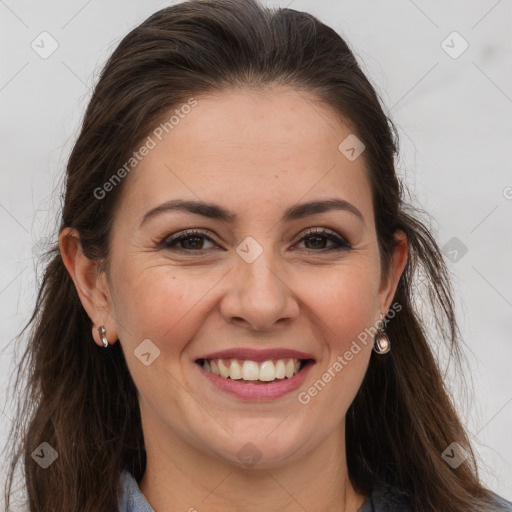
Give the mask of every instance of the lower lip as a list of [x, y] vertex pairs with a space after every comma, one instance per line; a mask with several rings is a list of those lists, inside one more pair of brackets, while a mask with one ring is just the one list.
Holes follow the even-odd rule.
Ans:
[[263, 384], [257, 384], [247, 383], [241, 379], [235, 380], [218, 376], [206, 370], [200, 365], [195, 363], [202, 375], [218, 389], [226, 393], [243, 400], [254, 401], [268, 401], [276, 399], [296, 390], [303, 384], [311, 368], [315, 363], [311, 359], [300, 371], [291, 378], [287, 378], [280, 381]]

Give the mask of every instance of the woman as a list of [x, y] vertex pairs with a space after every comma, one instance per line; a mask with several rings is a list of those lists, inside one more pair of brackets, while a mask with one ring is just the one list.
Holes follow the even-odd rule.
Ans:
[[[21, 371], [30, 372], [30, 385], [12, 433], [18, 440], [11, 468], [23, 457], [30, 511], [301, 510], [458, 512], [512, 510], [512, 504], [482, 486], [467, 434], [453, 406], [430, 347], [429, 337], [418, 311], [418, 275], [424, 275], [426, 306], [454, 356], [461, 357], [448, 273], [434, 238], [404, 202], [393, 161], [397, 151], [392, 124], [383, 113], [376, 93], [341, 37], [310, 15], [288, 9], [271, 11], [250, 0], [191, 1], [160, 10], [128, 34], [110, 57], [96, 86], [68, 164], [66, 190], [58, 245], [53, 248], [30, 324], [34, 324]], [[26, 436], [18, 432], [26, 419]], [[27, 404], [37, 403], [29, 416]]]

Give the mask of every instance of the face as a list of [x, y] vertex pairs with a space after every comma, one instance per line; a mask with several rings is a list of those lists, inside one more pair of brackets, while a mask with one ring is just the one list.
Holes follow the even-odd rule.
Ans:
[[[226, 92], [215, 96], [196, 96], [197, 104], [149, 153], [128, 176], [117, 208], [112, 233], [108, 287], [108, 339], [118, 337], [137, 388], [145, 432], [190, 447], [205, 455], [242, 466], [247, 456], [258, 458], [260, 467], [270, 467], [303, 457], [330, 438], [336, 438], [344, 432], [344, 417], [364, 377], [372, 350], [372, 339], [365, 345], [357, 337], [389, 309], [397, 278], [382, 279], [370, 187], [363, 156], [350, 161], [337, 147], [352, 131], [310, 95], [285, 88], [258, 92], [243, 90]], [[208, 372], [196, 361], [226, 349], [233, 353], [223, 361], [228, 368], [232, 359], [262, 361], [284, 359], [284, 364], [296, 355], [310, 362], [292, 378], [258, 384], [229, 378], [235, 388], [224, 389], [226, 379]], [[152, 209], [175, 200], [212, 203], [232, 214], [232, 218], [215, 216], [218, 210]], [[339, 200], [337, 208], [299, 208], [301, 204]], [[310, 391], [319, 378], [323, 383]], [[254, 363], [247, 363], [248, 376]]]

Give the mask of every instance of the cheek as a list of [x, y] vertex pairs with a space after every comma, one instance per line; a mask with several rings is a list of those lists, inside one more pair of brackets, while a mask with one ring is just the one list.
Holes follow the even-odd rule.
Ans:
[[324, 339], [329, 340], [327, 344], [331, 352], [345, 352], [353, 340], [357, 340], [359, 334], [372, 325], [379, 319], [374, 316], [378, 310], [378, 275], [371, 267], [365, 266], [358, 267], [341, 265], [339, 268], [330, 270], [320, 280], [318, 274], [312, 279], [305, 272], [301, 286], [304, 291], [304, 306], [314, 314], [310, 321], [322, 326], [324, 330]]
[[130, 344], [135, 346], [147, 337], [167, 353], [179, 351], [186, 342], [192, 338], [200, 325], [199, 316], [203, 302], [207, 302], [206, 294], [222, 276], [222, 273], [185, 272], [167, 265], [144, 267], [132, 265], [131, 269], [128, 265], [118, 274], [120, 307], [116, 303], [117, 320]]
[[315, 430], [316, 439], [326, 436], [341, 423], [361, 384], [367, 370], [372, 348], [373, 338], [366, 330], [375, 324], [375, 313], [378, 309], [378, 275], [367, 266], [358, 270], [353, 266], [342, 266], [323, 280], [317, 280], [317, 286], [313, 287], [311, 282], [303, 283], [308, 290], [307, 303], [312, 306], [311, 317], [321, 332], [316, 333], [317, 338], [323, 338], [322, 360], [318, 361], [315, 377], [300, 392], [297, 396], [304, 422], [314, 417], [322, 417]]

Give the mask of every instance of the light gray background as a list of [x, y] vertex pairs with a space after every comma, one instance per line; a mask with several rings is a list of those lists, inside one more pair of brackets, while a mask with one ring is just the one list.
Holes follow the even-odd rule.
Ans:
[[[485, 484], [506, 498], [512, 501], [512, 345], [509, 338], [512, 328], [511, 243], [512, 211], [511, 138], [512, 126], [511, 47], [510, 30], [512, 14], [511, 1], [352, 1], [289, 0], [269, 3], [312, 12], [344, 36], [382, 97], [401, 133], [400, 169], [418, 205], [431, 213], [435, 221], [431, 226], [442, 246], [455, 236], [468, 250], [456, 263], [447, 259], [454, 277], [458, 314], [474, 384], [474, 394], [466, 405], [462, 400], [458, 406], [477, 449]], [[159, 1], [37, 1], [0, 0], [0, 99], [1, 183], [0, 196], [1, 250], [0, 283], [2, 404], [5, 399], [6, 377], [14, 368], [14, 337], [29, 316], [36, 294], [36, 258], [47, 237], [56, 237], [56, 217], [60, 201], [60, 185], [65, 166], [93, 85], [104, 61], [125, 34], [153, 12], [171, 3]], [[43, 60], [30, 46], [43, 30], [49, 32], [60, 46], [51, 56]], [[455, 30], [469, 43], [469, 48], [455, 60], [440, 45]], [[0, 438], [3, 445], [12, 412], [8, 406], [3, 412]], [[452, 38], [447, 41], [456, 50], [462, 46]], [[460, 387], [452, 390], [458, 396]]]

